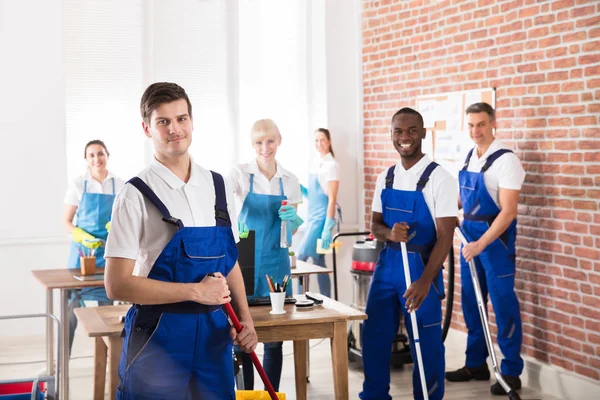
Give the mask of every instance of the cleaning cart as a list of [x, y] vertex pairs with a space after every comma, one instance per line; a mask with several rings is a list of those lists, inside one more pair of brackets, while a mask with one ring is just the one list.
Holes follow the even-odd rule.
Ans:
[[[337, 233], [333, 238], [332, 243], [342, 237], [360, 237], [353, 245], [351, 271], [352, 279], [352, 302], [351, 306], [365, 313], [368, 293], [371, 283], [373, 274], [379, 253], [384, 248], [384, 243], [377, 241], [368, 231], [358, 232]], [[399, 367], [413, 362], [409, 345], [408, 337], [404, 331], [404, 324], [401, 322], [392, 346], [391, 365]], [[446, 304], [442, 329], [443, 341], [446, 338], [451, 320], [454, 289], [454, 276], [455, 264], [453, 248], [451, 248], [448, 258], [448, 278], [446, 294]], [[362, 352], [361, 345], [362, 321], [353, 321], [349, 327], [348, 336], [348, 360], [362, 366]], [[338, 293], [337, 280], [337, 266], [336, 247], [333, 247], [333, 272], [334, 294], [336, 301]]]
[[[56, 367], [54, 375], [50, 375], [46, 371], [34, 377], [27, 379], [0, 380], [0, 400], [58, 400], [57, 385], [59, 381], [59, 369]], [[0, 321], [5, 320], [39, 318], [45, 318], [54, 321], [56, 328], [56, 332], [60, 332], [60, 322], [53, 314], [28, 314], [24, 315], [0, 316]], [[61, 340], [57, 334], [55, 347], [57, 352], [55, 359], [60, 366], [61, 349], [60, 348]]]

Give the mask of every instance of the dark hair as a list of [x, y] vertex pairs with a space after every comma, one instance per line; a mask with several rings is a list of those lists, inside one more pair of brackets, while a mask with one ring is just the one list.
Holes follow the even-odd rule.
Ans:
[[421, 127], [425, 126], [424, 125], [424, 121], [422, 115], [417, 111], [413, 109], [408, 107], [404, 107], [396, 112], [391, 119], [392, 123], [395, 117], [402, 114], [407, 114], [414, 115], [418, 116], [418, 119], [421, 124]]
[[192, 117], [192, 106], [188, 96], [184, 89], [175, 83], [165, 82], [158, 82], [152, 84], [147, 88], [142, 96], [140, 106], [141, 115], [144, 122], [148, 125], [150, 125], [150, 117], [154, 110], [164, 103], [170, 103], [177, 100], [184, 99], [186, 100], [188, 107], [188, 113], [191, 119]]
[[315, 130], [315, 133], [320, 132], [324, 134], [330, 143], [330, 146], [329, 151], [335, 158], [335, 155], [332, 147], [330, 131], [328, 129], [324, 128], [319, 128]]
[[92, 140], [87, 143], [84, 149], [84, 159], [86, 158], [87, 152], [87, 148], [92, 145], [99, 145], [103, 147], [105, 151], [107, 156], [109, 156], [110, 155], [108, 151], [106, 146], [102, 140], [95, 139], [97, 140]]
[[487, 103], [483, 102], [479, 102], [481, 103], [475, 103], [471, 105], [466, 109], [465, 114], [476, 113], [486, 112], [490, 118], [490, 122], [495, 120], [495, 111], [493, 107]]

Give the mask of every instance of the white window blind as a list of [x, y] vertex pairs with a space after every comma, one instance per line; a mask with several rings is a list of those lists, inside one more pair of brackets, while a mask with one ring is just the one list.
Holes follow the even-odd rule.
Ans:
[[64, 0], [64, 39], [66, 95], [66, 139], [69, 179], [85, 172], [84, 147], [89, 140], [102, 139], [111, 153], [107, 168], [126, 180], [136, 174], [144, 165], [144, 136], [141, 128], [138, 103], [142, 93], [142, 11], [141, 0]]

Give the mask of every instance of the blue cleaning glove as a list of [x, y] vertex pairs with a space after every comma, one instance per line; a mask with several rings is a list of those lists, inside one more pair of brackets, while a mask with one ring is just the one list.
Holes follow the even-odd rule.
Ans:
[[285, 220], [293, 221], [297, 217], [297, 213], [296, 208], [290, 205], [284, 205], [282, 206], [281, 206], [278, 212], [280, 219]]
[[305, 186], [301, 184], [300, 187], [302, 196], [308, 198], [308, 190]]
[[292, 230], [296, 230], [301, 224], [302, 226], [303, 221], [297, 214], [296, 209], [290, 205], [280, 206], [279, 212], [279, 216], [281, 220], [291, 221]]
[[324, 227], [321, 234], [322, 246], [323, 249], [328, 249], [330, 246], [332, 242], [332, 229], [335, 227], [336, 223], [334, 219], [330, 217], [327, 217], [325, 223]]
[[249, 234], [249, 230], [246, 224], [245, 223], [238, 220], [238, 230], [239, 236], [242, 240], [243, 239], [247, 238]]

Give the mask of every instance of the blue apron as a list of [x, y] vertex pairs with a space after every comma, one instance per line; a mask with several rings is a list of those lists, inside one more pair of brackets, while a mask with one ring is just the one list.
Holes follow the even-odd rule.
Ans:
[[[156, 305], [135, 305], [128, 311], [123, 332], [124, 343], [119, 366], [120, 383], [117, 398], [125, 400], [160, 399], [182, 399], [227, 400], [235, 398], [232, 356], [232, 341], [229, 334], [230, 328], [225, 314], [217, 307], [190, 302]], [[192, 283], [199, 282], [210, 272], [219, 272], [226, 277], [234, 266], [238, 255], [228, 215], [223, 177], [211, 171], [216, 195], [215, 213], [216, 227], [184, 227], [182, 221], [171, 215], [166, 207], [143, 181], [136, 177], [127, 182], [134, 185], [162, 214], [166, 229], [171, 229], [175, 234], [153, 265], [148, 278], [166, 282]]]
[[[323, 190], [318, 180], [318, 174], [310, 174], [308, 186], [308, 219], [307, 228], [298, 248], [298, 260], [305, 261], [312, 258], [314, 264], [319, 266], [326, 267], [324, 254], [318, 254], [316, 250], [316, 242], [321, 236], [326, 221], [329, 198]], [[331, 286], [329, 274], [318, 274], [317, 277], [321, 294], [331, 298]], [[300, 293], [303, 290], [299, 288]]]
[[[376, 400], [393, 399], [389, 394], [390, 376], [390, 356], [393, 340], [398, 330], [401, 311], [411, 343], [414, 343], [410, 316], [406, 311], [406, 300], [403, 296], [407, 289], [401, 252], [399, 243], [388, 242], [379, 255], [368, 296], [366, 308], [368, 319], [364, 321], [362, 335], [362, 349], [365, 380], [359, 398], [365, 400]], [[436, 241], [436, 229], [422, 192], [431, 174], [438, 164], [431, 162], [421, 176], [415, 191], [393, 190], [394, 173], [395, 167], [391, 167], [387, 172], [385, 189], [381, 193], [384, 224], [391, 228], [395, 223], [406, 222], [409, 226], [409, 238], [407, 246], [411, 277], [413, 282], [421, 277]], [[426, 380], [430, 400], [442, 399], [444, 394], [445, 350], [442, 340], [441, 327], [441, 300], [444, 296], [443, 277], [441, 270], [432, 283], [429, 293], [416, 313]], [[413, 393], [415, 399], [423, 399], [421, 380], [416, 364], [413, 370]], [[417, 359], [413, 345], [409, 347], [414, 360]]]
[[300, 243], [297, 251], [299, 260], [303, 257], [312, 258], [315, 263], [319, 259], [323, 259], [325, 255], [316, 253], [316, 242], [321, 236], [325, 223], [329, 197], [324, 193], [318, 180], [318, 174], [310, 174], [308, 186], [308, 219], [306, 232]]
[[[106, 241], [108, 232], [105, 226], [111, 219], [112, 209], [115, 197], [115, 187], [114, 178], [112, 178], [113, 194], [91, 193], [87, 193], [87, 180], [85, 180], [83, 193], [77, 211], [77, 226], [97, 238]], [[88, 249], [79, 243], [72, 242], [70, 252], [68, 264], [67, 268], [80, 268], [80, 255], [78, 249], [85, 254]], [[94, 254], [96, 258], [96, 265], [100, 267], [105, 266], [104, 251], [104, 246], [96, 249]]]
[[[487, 295], [489, 294], [494, 309], [498, 331], [498, 344], [505, 358], [501, 364], [502, 375], [519, 376], [522, 372], [524, 364], [520, 354], [522, 339], [522, 329], [518, 299], [514, 290], [515, 268], [515, 246], [517, 221], [515, 219], [503, 234], [488, 246], [475, 260], [483, 297], [487, 304]], [[463, 168], [459, 173], [460, 196], [464, 212], [463, 231], [469, 241], [476, 241], [488, 230], [500, 210], [486, 189], [483, 175], [495, 161], [504, 154], [512, 151], [505, 149], [498, 150], [488, 157], [480, 173], [466, 171], [473, 152], [473, 148], [468, 154]], [[463, 313], [468, 330], [468, 337], [466, 353], [466, 366], [472, 368], [483, 365], [486, 361], [488, 353], [468, 263], [464, 259], [461, 252], [461, 296]]]
[[[289, 256], [289, 249], [280, 247], [281, 220], [278, 213], [282, 201], [287, 199], [284, 193], [282, 178], [279, 179], [281, 195], [274, 195], [258, 194], [253, 192], [253, 186], [254, 174], [250, 174], [250, 187], [239, 216], [239, 220], [247, 225], [249, 230], [255, 230], [255, 274], [254, 297], [269, 296], [270, 291], [266, 279], [266, 275], [272, 276], [275, 282], [282, 283], [284, 276], [291, 275]], [[286, 292], [288, 297], [292, 295], [292, 286], [288, 285]]]

